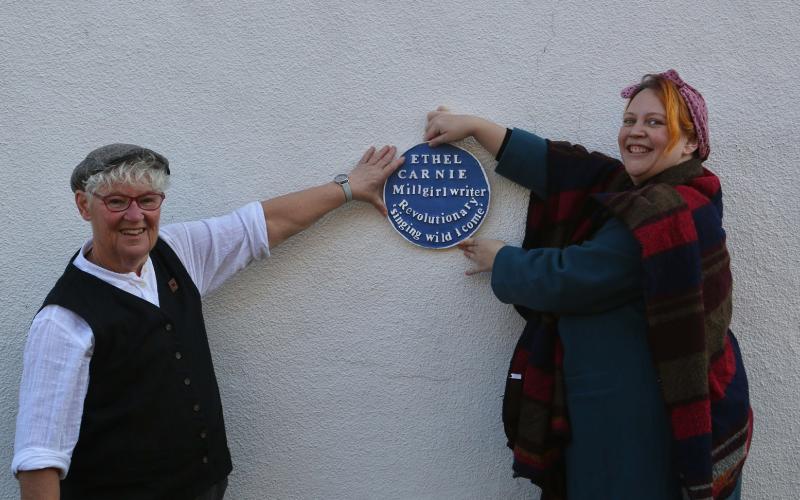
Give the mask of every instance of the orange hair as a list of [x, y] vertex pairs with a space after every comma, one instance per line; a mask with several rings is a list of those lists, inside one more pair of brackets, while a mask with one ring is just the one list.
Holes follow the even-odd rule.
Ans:
[[691, 141], [696, 141], [697, 137], [693, 121], [688, 106], [679, 92], [676, 84], [671, 81], [656, 75], [646, 75], [636, 93], [631, 96], [629, 102], [642, 90], [648, 88], [655, 91], [666, 111], [666, 122], [669, 140], [664, 153], [671, 151], [678, 143], [681, 133], [685, 134]]

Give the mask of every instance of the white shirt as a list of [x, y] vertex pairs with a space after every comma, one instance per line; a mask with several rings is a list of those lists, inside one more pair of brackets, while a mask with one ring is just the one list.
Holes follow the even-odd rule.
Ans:
[[[48, 305], [35, 316], [30, 328], [24, 353], [12, 472], [53, 467], [59, 469], [61, 478], [66, 476], [79, 433], [84, 401], [89, 382], [89, 366], [94, 346], [94, 337], [90, 327], [80, 316], [60, 306]], [[225, 216], [192, 222], [167, 225], [160, 229], [159, 235], [175, 252], [203, 297], [218, 288], [222, 283], [253, 260], [269, 256], [266, 224], [261, 204], [253, 202]], [[76, 267], [118, 288], [158, 306], [159, 302], [155, 272], [149, 256], [138, 277], [135, 273], [120, 274], [113, 272], [89, 262], [84, 255], [91, 247], [90, 239], [83, 246], [74, 261]]]

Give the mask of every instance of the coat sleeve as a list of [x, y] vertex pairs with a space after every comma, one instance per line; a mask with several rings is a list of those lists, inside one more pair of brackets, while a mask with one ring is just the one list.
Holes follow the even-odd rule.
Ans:
[[568, 191], [582, 191], [594, 187], [623, 166], [618, 160], [597, 152], [590, 152], [582, 146], [563, 142], [547, 140], [527, 131], [515, 128], [509, 134], [500, 154], [496, 170], [498, 174], [532, 191], [540, 199], [544, 199], [552, 195]]
[[520, 305], [538, 311], [565, 314], [590, 314], [615, 308], [642, 297], [642, 274], [639, 244], [619, 219], [612, 218], [600, 228], [593, 238], [582, 243], [561, 248], [538, 248], [530, 250], [509, 246], [503, 247], [495, 257], [491, 282], [494, 293], [501, 302]]
[[547, 169], [546, 160], [547, 143], [545, 139], [524, 130], [515, 128], [511, 132], [504, 146], [495, 171], [500, 175], [532, 191], [542, 199], [546, 194], [547, 178], [546, 173]]

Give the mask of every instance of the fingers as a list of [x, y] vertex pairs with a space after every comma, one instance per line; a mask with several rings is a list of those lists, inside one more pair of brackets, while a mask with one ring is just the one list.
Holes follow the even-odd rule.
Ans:
[[476, 260], [476, 252], [477, 248], [475, 243], [473, 239], [467, 239], [458, 244], [458, 248], [462, 250], [464, 256], [471, 260]]
[[450, 142], [448, 138], [448, 134], [447, 133], [443, 133], [427, 141], [429, 145], [429, 146], [434, 147], [438, 146], [438, 145]]
[[423, 135], [423, 139], [427, 141], [431, 139], [437, 135], [439, 135], [440, 131], [438, 125], [431, 122], [429, 122]]
[[437, 110], [428, 112], [426, 115], [426, 120], [429, 122], [438, 116], [444, 113], [445, 112], [439, 109], [438, 107]]
[[455, 119], [455, 115], [451, 115], [445, 106], [439, 106], [436, 111], [432, 111], [427, 114], [427, 123], [423, 138], [432, 147], [433, 147], [462, 138], [459, 131], [459, 122]]
[[457, 244], [457, 247], [463, 250], [470, 249], [475, 246], [477, 242], [475, 238], [468, 238]]
[[436, 146], [443, 143], [448, 142], [449, 135], [442, 125], [437, 121], [435, 122], [430, 122], [424, 134], [423, 139], [432, 147]]
[[365, 152], [361, 160], [350, 172], [350, 182], [354, 200], [371, 203], [382, 215], [388, 215], [382, 196], [383, 188], [388, 177], [406, 161], [404, 157], [395, 158], [398, 149], [394, 146], [385, 145], [379, 149], [372, 147]]
[[390, 175], [400, 166], [404, 163], [406, 157], [402, 156], [395, 159], [384, 167], [383, 166], [384, 179]]
[[439, 115], [444, 113], [448, 113], [450, 112], [449, 108], [443, 105], [439, 105], [434, 111], [428, 112], [426, 116], [428, 121], [429, 121]]
[[375, 150], [375, 149], [374, 145], [368, 149], [367, 150], [359, 161], [358, 163], [363, 163], [367, 162], [370, 157], [371, 157]]
[[389, 150], [390, 148], [387, 144], [379, 150], [374, 151], [367, 162], [368, 163], [373, 164], [380, 160]]
[[376, 165], [383, 168], [392, 162], [397, 151], [396, 147], [385, 145], [380, 149], [372, 152], [368, 160], [362, 160], [360, 163], [368, 165]]
[[423, 136], [423, 139], [428, 142], [430, 146], [435, 146], [448, 141], [443, 137], [447, 131], [444, 130], [445, 124], [441, 123], [442, 120], [437, 120], [438, 117], [449, 112], [445, 106], [440, 106], [435, 110], [426, 114], [427, 122], [425, 132]]
[[465, 271], [466, 276], [470, 276], [484, 272], [486, 270], [485, 266], [481, 263], [477, 252], [479, 249], [479, 241], [475, 238], [468, 238], [457, 245], [458, 248], [462, 250], [464, 256], [470, 260], [473, 265]]
[[[391, 161], [394, 157], [397, 151], [395, 146], [384, 146], [386, 150], [383, 155], [379, 158], [378, 163], [384, 162], [387, 163]], [[385, 165], [379, 165], [382, 167]]]

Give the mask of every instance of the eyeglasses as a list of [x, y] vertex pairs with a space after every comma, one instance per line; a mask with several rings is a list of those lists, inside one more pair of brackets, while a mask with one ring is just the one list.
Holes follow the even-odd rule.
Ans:
[[127, 210], [134, 200], [139, 208], [146, 211], [153, 211], [158, 209], [165, 198], [165, 193], [152, 192], [146, 193], [137, 197], [131, 197], [120, 194], [111, 194], [104, 196], [96, 196], [102, 200], [108, 210], [112, 212], [121, 212]]

